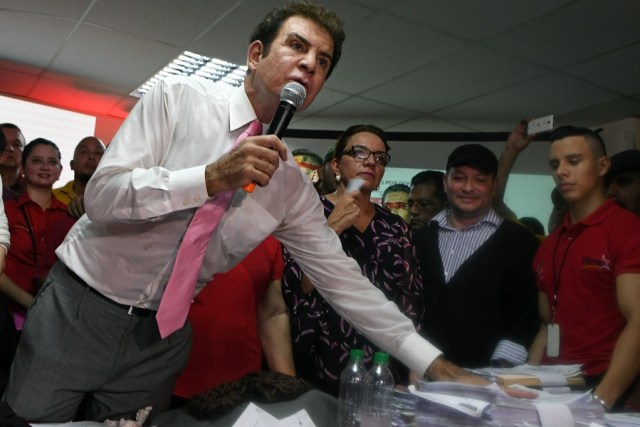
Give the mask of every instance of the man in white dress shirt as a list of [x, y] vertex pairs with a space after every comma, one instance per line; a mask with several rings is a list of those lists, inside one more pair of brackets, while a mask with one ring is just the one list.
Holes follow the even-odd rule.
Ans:
[[[60, 422], [74, 419], [83, 397], [88, 399], [83, 418], [102, 421], [106, 418], [128, 417], [144, 406], [153, 406], [156, 413], [167, 407], [176, 376], [187, 362], [191, 337], [189, 323], [163, 340], [159, 337], [155, 316], [182, 238], [196, 209], [221, 191], [235, 190], [231, 203], [210, 240], [199, 275], [196, 293], [217, 272], [227, 271], [272, 233], [287, 247], [326, 299], [351, 323], [416, 372], [440, 379], [483, 382], [439, 357], [441, 353], [416, 333], [410, 321], [361, 275], [358, 265], [344, 254], [337, 236], [326, 224], [316, 191], [303, 175], [283, 142], [274, 135], [251, 136], [233, 150], [232, 143], [253, 119], [269, 124], [278, 106], [283, 85], [294, 80], [305, 87], [307, 96], [299, 110], [305, 110], [314, 100], [339, 58], [344, 35], [340, 19], [322, 6], [298, 2], [273, 9], [253, 33], [247, 56], [248, 71], [241, 89], [196, 78], [171, 78], [158, 83], [133, 109], [105, 153], [85, 192], [86, 214], [76, 224], [57, 251], [59, 260], [29, 313], [5, 398], [17, 414], [32, 421]], [[239, 189], [252, 181], [260, 186], [252, 194]]]

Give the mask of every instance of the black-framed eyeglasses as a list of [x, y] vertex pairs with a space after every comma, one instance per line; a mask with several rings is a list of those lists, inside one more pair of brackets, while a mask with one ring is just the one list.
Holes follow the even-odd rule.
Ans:
[[381, 151], [373, 151], [368, 148], [364, 146], [358, 145], [354, 145], [343, 152], [343, 154], [349, 155], [355, 159], [362, 161], [366, 160], [372, 155], [373, 155], [375, 162], [385, 167], [390, 161], [391, 157], [388, 153]]

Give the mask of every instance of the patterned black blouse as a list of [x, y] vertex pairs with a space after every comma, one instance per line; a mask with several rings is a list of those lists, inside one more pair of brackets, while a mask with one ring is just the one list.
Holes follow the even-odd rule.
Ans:
[[[283, 291], [290, 315], [292, 339], [298, 375], [333, 392], [337, 390], [340, 373], [348, 362], [350, 348], [362, 348], [365, 352], [365, 365], [368, 367], [377, 348], [331, 308], [315, 289], [307, 295], [301, 290], [302, 270], [285, 249], [284, 253], [285, 271], [283, 279]], [[398, 216], [375, 204], [375, 216], [363, 234], [352, 225], [339, 236], [345, 253], [356, 260], [365, 276], [381, 290], [390, 301], [394, 301], [402, 312], [418, 327], [423, 314], [421, 301], [422, 281], [417, 264], [415, 251], [411, 243], [408, 225]], [[327, 218], [335, 206], [323, 196], [321, 200]]]

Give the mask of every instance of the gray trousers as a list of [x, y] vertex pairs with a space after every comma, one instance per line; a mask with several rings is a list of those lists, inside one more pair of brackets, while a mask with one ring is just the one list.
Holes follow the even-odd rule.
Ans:
[[130, 316], [122, 307], [118, 307], [86, 288], [69, 275], [65, 266], [58, 262], [52, 269], [28, 314], [11, 371], [9, 383], [4, 398], [17, 415], [34, 422], [64, 422], [74, 420], [84, 398], [85, 419], [102, 422], [107, 418], [131, 417], [141, 408], [152, 405], [154, 414], [165, 410], [169, 404], [176, 378], [188, 361], [191, 343], [191, 329], [189, 324], [165, 339], [160, 339], [155, 317]]

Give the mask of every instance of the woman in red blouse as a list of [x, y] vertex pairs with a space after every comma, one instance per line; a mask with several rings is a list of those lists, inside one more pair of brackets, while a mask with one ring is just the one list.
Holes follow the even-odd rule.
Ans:
[[0, 291], [5, 294], [12, 303], [10, 308], [17, 326], [20, 330], [27, 309], [31, 306], [37, 293], [50, 269], [56, 261], [55, 250], [62, 241], [75, 221], [67, 212], [67, 206], [55, 198], [52, 192], [53, 184], [59, 179], [62, 168], [60, 151], [56, 144], [43, 138], [38, 138], [27, 144], [23, 151], [22, 166], [25, 177], [26, 191], [16, 200], [5, 201], [5, 211], [9, 225], [11, 245], [6, 260], [5, 270], [0, 276]]

